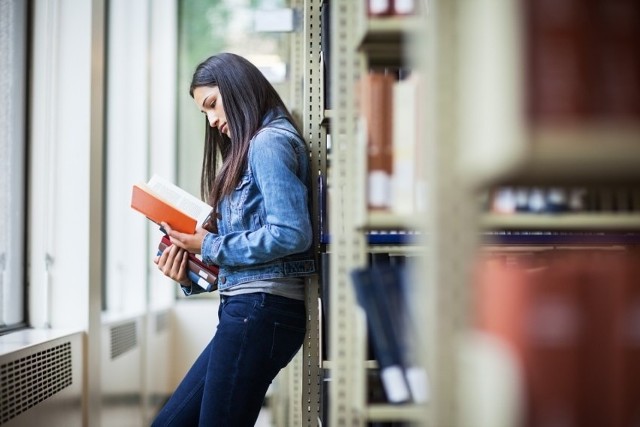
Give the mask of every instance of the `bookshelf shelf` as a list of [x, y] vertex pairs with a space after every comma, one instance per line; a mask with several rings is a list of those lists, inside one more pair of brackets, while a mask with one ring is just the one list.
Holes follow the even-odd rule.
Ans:
[[[365, 369], [374, 369], [378, 368], [378, 366], [377, 361], [373, 360], [367, 360], [362, 363], [365, 365], [363, 365]], [[334, 368], [334, 363], [330, 360], [324, 360], [322, 363], [322, 368], [325, 369], [330, 370]]]
[[578, 214], [568, 213], [566, 214], [516, 214], [510, 215], [486, 214], [481, 219], [481, 227], [485, 230], [538, 230], [561, 231], [590, 231], [594, 230], [603, 231], [625, 231], [640, 230], [640, 215], [628, 213], [610, 214], [585, 213]]
[[640, 182], [640, 124], [615, 125], [617, 126], [587, 125], [569, 128], [539, 127], [530, 132], [519, 161], [514, 162], [514, 167], [502, 175], [489, 180], [495, 183], [524, 184], [571, 184], [608, 183], [615, 184]]
[[377, 244], [373, 245], [371, 244], [367, 246], [367, 253], [387, 253], [393, 255], [401, 255], [419, 254], [423, 251], [422, 247], [418, 245], [414, 245], [403, 243], [404, 244], [389, 245]]
[[366, 412], [366, 418], [371, 421], [396, 421], [400, 420], [405, 421], [419, 421], [423, 419], [424, 415], [424, 409], [423, 405], [411, 404], [394, 405], [388, 404], [374, 404], [368, 406]]
[[579, 181], [596, 181], [600, 182], [615, 181], [640, 181], [640, 126], [632, 127], [611, 129], [591, 126], [586, 126], [580, 129], [539, 129], [532, 134], [531, 149], [531, 162], [527, 173], [534, 177]]
[[362, 228], [370, 230], [413, 230], [418, 229], [424, 217], [417, 214], [413, 215], [396, 214], [392, 212], [376, 211], [370, 211], [367, 216], [365, 224], [363, 224]]

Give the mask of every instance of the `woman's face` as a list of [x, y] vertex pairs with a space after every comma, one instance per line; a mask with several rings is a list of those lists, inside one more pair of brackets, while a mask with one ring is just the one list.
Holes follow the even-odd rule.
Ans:
[[230, 137], [230, 131], [224, 109], [221, 95], [217, 86], [201, 86], [195, 88], [193, 94], [194, 101], [198, 107], [207, 117], [209, 123], [212, 128], [217, 128], [222, 133]]

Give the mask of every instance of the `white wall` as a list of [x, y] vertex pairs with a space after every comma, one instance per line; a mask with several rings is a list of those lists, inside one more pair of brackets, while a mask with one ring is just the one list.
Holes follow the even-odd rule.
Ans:
[[219, 298], [209, 298], [189, 301], [185, 300], [179, 301], [174, 308], [174, 315], [172, 353], [173, 364], [171, 370], [173, 387], [177, 386], [193, 363], [212, 338], [217, 327], [218, 323], [217, 313], [219, 304]]

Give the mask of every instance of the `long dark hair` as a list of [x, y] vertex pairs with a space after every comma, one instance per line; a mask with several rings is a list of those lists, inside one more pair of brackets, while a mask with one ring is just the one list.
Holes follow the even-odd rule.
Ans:
[[[217, 86], [221, 95], [231, 138], [211, 127], [205, 118], [206, 128], [201, 178], [201, 197], [214, 207], [216, 214], [218, 202], [225, 196], [231, 193], [238, 184], [247, 165], [249, 147], [251, 139], [259, 129], [264, 116], [271, 110], [278, 108], [286, 115], [291, 123], [295, 126], [294, 121], [277, 92], [256, 66], [243, 57], [230, 53], [221, 53], [210, 57], [198, 65], [193, 75], [190, 90], [192, 98], [196, 88], [203, 86]], [[218, 152], [222, 161], [220, 166], [218, 160]]]

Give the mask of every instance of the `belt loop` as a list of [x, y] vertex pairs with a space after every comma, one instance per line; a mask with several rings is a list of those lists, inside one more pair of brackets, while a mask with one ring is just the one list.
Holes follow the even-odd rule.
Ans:
[[268, 294], [264, 292], [263, 292], [259, 295], [261, 295], [261, 307], [265, 307]]

